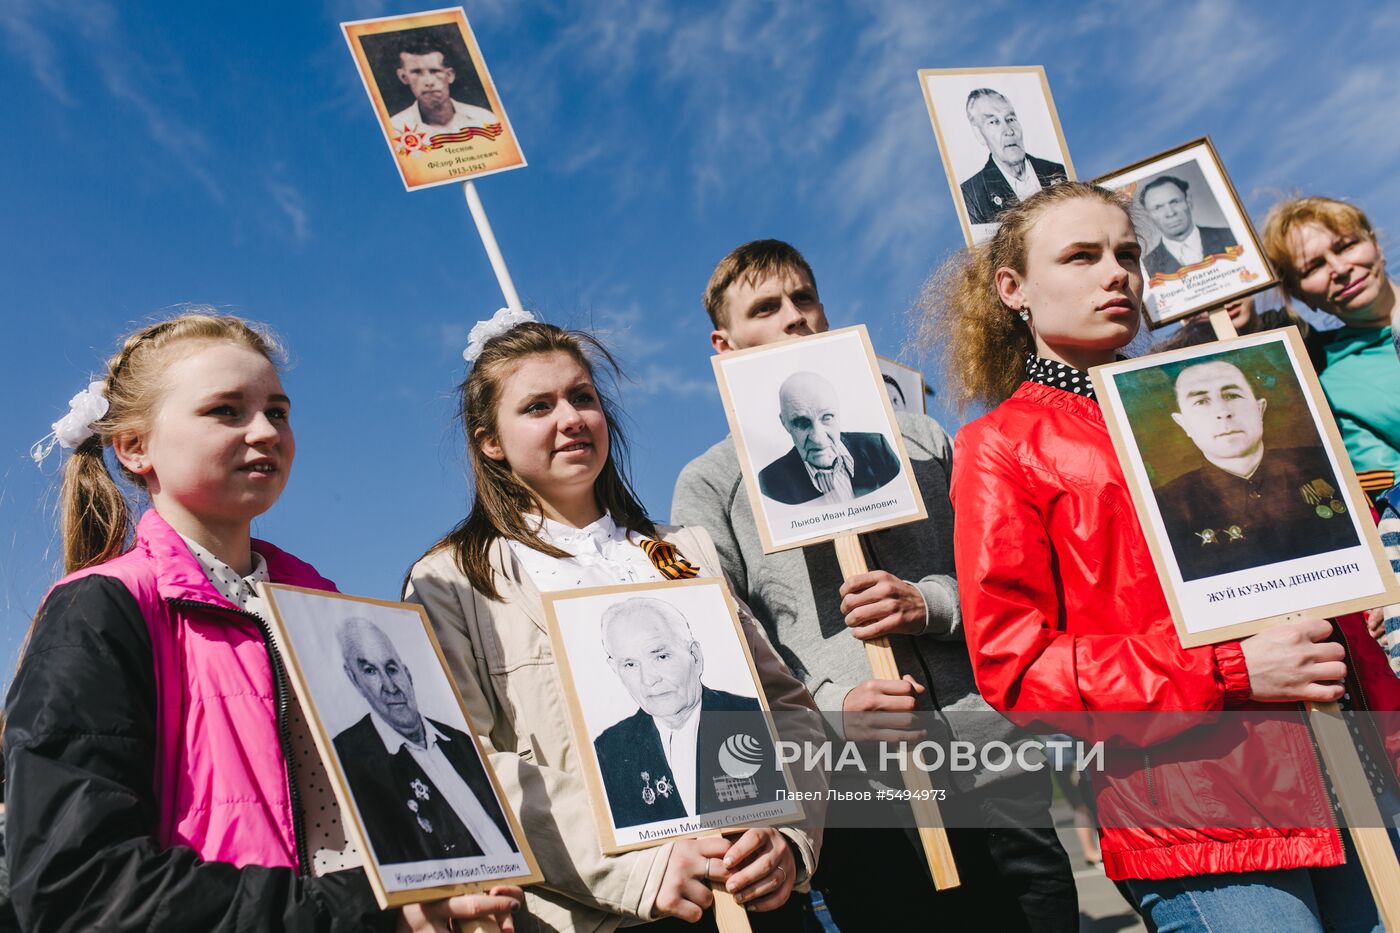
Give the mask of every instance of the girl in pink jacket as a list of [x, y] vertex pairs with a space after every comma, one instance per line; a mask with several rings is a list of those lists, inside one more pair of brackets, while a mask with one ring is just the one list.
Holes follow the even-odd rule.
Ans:
[[[251, 520], [271, 507], [286, 486], [295, 450], [288, 401], [275, 365], [279, 349], [268, 334], [232, 316], [185, 314], [133, 333], [34, 452], [38, 460], [56, 444], [73, 450], [62, 471], [62, 536], [67, 576], [49, 592], [34, 623], [6, 703], [4, 740], [8, 812], [6, 840], [14, 905], [24, 930], [257, 931], [448, 930], [451, 918], [498, 917], [509, 929], [509, 912], [523, 895], [514, 887], [381, 913], [353, 848], [334, 817], [333, 795], [272, 643], [256, 581], [334, 589], [309, 565], [249, 535]], [[133, 528], [125, 497], [106, 465], [109, 447], [125, 478], [149, 496], [151, 507]]]

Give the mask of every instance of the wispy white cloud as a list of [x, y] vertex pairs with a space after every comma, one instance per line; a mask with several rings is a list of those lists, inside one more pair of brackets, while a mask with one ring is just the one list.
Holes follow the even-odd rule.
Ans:
[[34, 77], [58, 102], [66, 106], [73, 106], [75, 101], [67, 86], [56, 45], [38, 23], [46, 14], [42, 0], [14, 0], [0, 5], [0, 29], [4, 32], [7, 43], [16, 56], [27, 61]]
[[[89, 0], [78, 6], [55, 0], [14, 0], [0, 6], [0, 28], [5, 30], [9, 42], [27, 58], [34, 78], [61, 104], [71, 108], [78, 104], [63, 80], [60, 59], [90, 60], [96, 66], [104, 92], [136, 113], [154, 150], [168, 155], [201, 184], [212, 199], [224, 201], [224, 192], [213, 174], [206, 168], [210, 147], [205, 137], [190, 120], [175, 121], [168, 115], [189, 111], [175, 101], [158, 99], [150, 91], [167, 83], [157, 79], [154, 70], [139, 56], [139, 44], [129, 41], [121, 32], [118, 8], [105, 0]], [[79, 43], [82, 54], [58, 53], [60, 41]]]
[[310, 238], [309, 216], [304, 197], [297, 188], [287, 183], [274, 181], [269, 183], [268, 187], [274, 202], [286, 219], [291, 239], [298, 244], [305, 244]]
[[718, 397], [718, 390], [712, 375], [708, 372], [700, 373], [683, 370], [674, 366], [667, 366], [653, 363], [646, 366], [639, 376], [633, 379], [635, 389], [648, 398], [710, 399]]

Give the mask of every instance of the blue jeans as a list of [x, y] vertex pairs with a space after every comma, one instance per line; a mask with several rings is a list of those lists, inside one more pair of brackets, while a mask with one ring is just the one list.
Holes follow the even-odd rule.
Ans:
[[1380, 933], [1384, 930], [1356, 854], [1348, 848], [1348, 863], [1333, 867], [1203, 875], [1154, 881], [1133, 879], [1126, 882], [1141, 912], [1160, 933], [1256, 933], [1262, 929], [1284, 933]]

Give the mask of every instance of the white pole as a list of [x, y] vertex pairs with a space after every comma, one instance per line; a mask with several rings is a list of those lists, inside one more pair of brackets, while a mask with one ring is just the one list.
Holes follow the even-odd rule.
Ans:
[[507, 307], [516, 311], [523, 311], [521, 303], [487, 217], [484, 207], [472, 181], [466, 180], [463, 184], [465, 198], [489, 259], [505, 298]]

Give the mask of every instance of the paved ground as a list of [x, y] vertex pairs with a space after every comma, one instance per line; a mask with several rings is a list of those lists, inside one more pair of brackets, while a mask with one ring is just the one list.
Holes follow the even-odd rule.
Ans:
[[1109, 881], [1100, 868], [1086, 866], [1073, 828], [1070, 808], [1058, 795], [1052, 807], [1052, 815], [1055, 819], [1057, 831], [1075, 869], [1075, 877], [1080, 903], [1080, 933], [1146, 933], [1146, 928], [1137, 914], [1122, 897], [1113, 882]]

